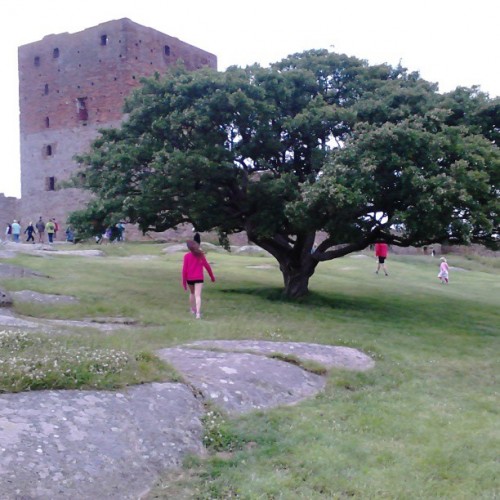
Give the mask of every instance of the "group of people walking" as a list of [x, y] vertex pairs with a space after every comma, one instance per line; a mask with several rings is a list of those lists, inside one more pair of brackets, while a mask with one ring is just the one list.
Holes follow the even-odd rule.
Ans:
[[[200, 234], [196, 232], [193, 240], [187, 241], [188, 252], [184, 255], [182, 271], [182, 285], [185, 290], [189, 290], [189, 302], [190, 310], [196, 319], [201, 319], [201, 300], [204, 281], [204, 271], [206, 270], [212, 282], [215, 282], [215, 276], [201, 248]], [[41, 216], [35, 226], [31, 221], [24, 231], [27, 236], [26, 242], [35, 242], [34, 235], [38, 234], [38, 242], [44, 243], [44, 233], [47, 233], [49, 243], [53, 242], [57, 235], [58, 225], [54, 218], [45, 223]], [[385, 262], [388, 255], [388, 245], [384, 242], [376, 242], [375, 247], [375, 255], [377, 262], [376, 275], [382, 269], [385, 275], [388, 276], [388, 270]], [[21, 233], [21, 225], [15, 220], [7, 225], [6, 234], [9, 240], [19, 242]], [[441, 257], [438, 277], [444, 285], [449, 283], [449, 268], [445, 258]], [[121, 222], [112, 228], [116, 230], [116, 238], [119, 242], [123, 237], [123, 226]]]
[[[212, 282], [215, 282], [215, 277], [210, 265], [207, 261], [201, 246], [200, 236], [196, 233], [193, 240], [187, 241], [187, 247], [189, 251], [184, 255], [182, 271], [182, 285], [185, 290], [189, 290], [189, 304], [191, 312], [197, 319], [201, 319], [201, 298], [204, 281], [204, 270], [206, 270]], [[375, 244], [375, 255], [377, 262], [376, 275], [382, 270], [387, 277], [389, 275], [386, 264], [386, 260], [388, 256], [388, 244], [380, 241]], [[449, 267], [445, 257], [441, 257], [438, 277], [442, 284], [449, 284]]]
[[117, 224], [109, 226], [103, 233], [99, 233], [94, 236], [96, 244], [100, 244], [104, 241], [115, 242], [121, 242], [125, 241], [125, 227], [122, 222], [118, 222]]
[[45, 232], [47, 235], [48, 243], [52, 244], [56, 238], [59, 226], [55, 218], [49, 219], [46, 223], [41, 216], [35, 225], [31, 220], [23, 231], [19, 220], [15, 220], [11, 223], [7, 223], [5, 231], [5, 236], [7, 241], [12, 241], [17, 243], [21, 242], [22, 234], [26, 234], [26, 243], [35, 243], [35, 235], [37, 236], [37, 240], [40, 244], [45, 242]]

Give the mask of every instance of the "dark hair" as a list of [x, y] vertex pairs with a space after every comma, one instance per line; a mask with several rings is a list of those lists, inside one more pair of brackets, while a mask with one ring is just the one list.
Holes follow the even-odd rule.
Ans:
[[185, 243], [187, 244], [187, 248], [191, 251], [190, 252], [196, 256], [200, 256], [203, 255], [203, 251], [201, 250], [200, 246], [197, 242], [192, 240], [189, 240]]

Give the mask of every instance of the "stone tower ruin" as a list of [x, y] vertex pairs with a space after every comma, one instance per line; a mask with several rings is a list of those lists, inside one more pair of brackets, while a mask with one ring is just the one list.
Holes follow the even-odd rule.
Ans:
[[86, 150], [101, 128], [119, 126], [123, 118], [123, 101], [140, 83], [141, 77], [151, 76], [156, 72], [163, 74], [168, 67], [182, 59], [187, 69], [195, 70], [205, 66], [217, 69], [217, 57], [212, 54], [172, 37], [124, 18], [107, 22], [80, 32], [49, 35], [39, 41], [18, 47], [19, 67], [20, 137], [21, 161], [21, 191], [20, 210], [11, 217], [22, 218], [23, 228], [31, 220], [35, 222], [41, 215], [45, 220], [54, 217], [64, 225], [70, 212], [81, 207], [88, 199], [88, 193], [75, 188], [64, 188], [63, 182], [68, 180], [78, 167], [73, 156]]

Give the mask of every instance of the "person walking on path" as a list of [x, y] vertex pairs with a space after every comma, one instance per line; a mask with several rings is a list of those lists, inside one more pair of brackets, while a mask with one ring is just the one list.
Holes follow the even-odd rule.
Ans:
[[441, 284], [448, 284], [449, 282], [449, 267], [447, 261], [445, 257], [441, 257], [440, 260], [440, 268], [438, 276], [441, 282]]
[[378, 264], [375, 273], [378, 274], [381, 267], [383, 269], [385, 276], [388, 276], [388, 272], [386, 266], [385, 261], [388, 255], [388, 247], [386, 243], [382, 242], [377, 242], [375, 245], [375, 255], [378, 260]]
[[12, 233], [13, 241], [17, 243], [20, 241], [21, 227], [17, 220], [14, 220], [12, 224]]
[[124, 241], [124, 234], [125, 228], [122, 222], [120, 222], [116, 225], [117, 231], [118, 229], [117, 241], [122, 242]]
[[193, 239], [199, 245], [201, 245], [201, 237], [198, 231], [193, 227], [192, 230], [194, 234]]
[[29, 225], [26, 228], [24, 232], [26, 235], [27, 233], [27, 238], [26, 242], [28, 243], [28, 242], [32, 241], [33, 245], [35, 242], [34, 237], [33, 235], [35, 231], [35, 227], [34, 227], [32, 222], [30, 221]]
[[8, 222], [6, 228], [5, 232], [6, 240], [7, 242], [12, 240], [12, 225], [9, 223]]
[[51, 243], [52, 245], [55, 232], [55, 224], [52, 222], [54, 221], [49, 220], [45, 225], [45, 229], [47, 233], [49, 242], [50, 245]]
[[190, 240], [187, 245], [189, 252], [184, 255], [182, 273], [182, 285], [185, 290], [189, 289], [189, 302], [192, 314], [194, 314], [196, 319], [201, 319], [201, 297], [204, 280], [204, 268], [208, 273], [212, 282], [215, 282], [215, 277], [209, 264], [206, 259], [204, 254], [197, 242]]
[[71, 226], [68, 226], [66, 229], [65, 233], [66, 235], [66, 241], [69, 242], [74, 243], [74, 232]]
[[52, 221], [54, 225], [54, 240], [57, 239], [57, 233], [59, 229], [59, 226], [55, 218], [53, 218]]
[[39, 220], [36, 224], [36, 229], [38, 233], [38, 239], [39, 243], [44, 243], [44, 236], [45, 228], [45, 224], [41, 216], [40, 216]]

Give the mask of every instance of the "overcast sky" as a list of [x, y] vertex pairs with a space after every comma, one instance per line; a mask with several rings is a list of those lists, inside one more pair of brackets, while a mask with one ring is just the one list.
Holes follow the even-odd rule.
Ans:
[[470, 2], [454, 0], [256, 0], [245, 2], [221, 0], [86, 0], [79, 2], [69, 0], [0, 0], [0, 18], [3, 24], [0, 34], [0, 54], [2, 65], [0, 84], [3, 99], [1, 127], [3, 156], [0, 166], [0, 193], [20, 197], [17, 46], [41, 40], [45, 35], [79, 31], [110, 20], [127, 17], [135, 22], [173, 36], [217, 55], [220, 71], [231, 65], [243, 66], [257, 62], [264, 66], [295, 52], [316, 48], [325, 48], [367, 60], [372, 63], [402, 64], [410, 70], [419, 72], [424, 79], [439, 83], [440, 91], [449, 91], [458, 86], [478, 85], [492, 97], [500, 96], [499, 40], [500, 0], [477, 0]]

